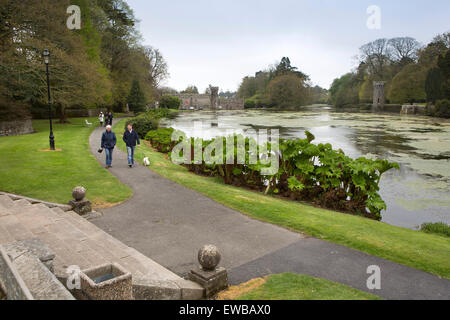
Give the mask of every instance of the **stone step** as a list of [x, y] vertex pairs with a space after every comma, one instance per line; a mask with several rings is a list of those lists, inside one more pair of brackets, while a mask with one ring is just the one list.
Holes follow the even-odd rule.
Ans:
[[11, 213], [11, 214], [15, 214], [20, 213], [26, 209], [27, 208], [32, 206], [32, 204], [28, 201], [24, 199], [20, 199], [20, 200], [13, 201], [13, 203], [12, 207], [9, 208]]
[[5, 195], [0, 195], [0, 207], [5, 208], [11, 208], [13, 205], [13, 200], [9, 197]]
[[35, 249], [28, 248], [17, 242], [7, 246], [3, 246], [6, 250], [14, 266], [27, 288], [30, 292], [34, 300], [74, 300], [73, 297], [62, 284], [48, 268], [47, 266], [43, 264], [35, 254], [36, 253]]
[[0, 244], [6, 244], [11, 242], [33, 238], [38, 238], [55, 253], [54, 266], [55, 275], [64, 283], [67, 276], [66, 269], [71, 266], [77, 266], [82, 270], [98, 266], [107, 263], [117, 263], [133, 274], [133, 284], [143, 290], [139, 297], [143, 299], [152, 298], [163, 298], [162, 290], [170, 290], [170, 298], [200, 298], [202, 294], [202, 288], [195, 284], [184, 280], [175, 274], [134, 249], [124, 244], [85, 219], [73, 211], [65, 211], [60, 208], [50, 208], [41, 203], [32, 204], [28, 201], [23, 199], [10, 202], [4, 198], [0, 207]]

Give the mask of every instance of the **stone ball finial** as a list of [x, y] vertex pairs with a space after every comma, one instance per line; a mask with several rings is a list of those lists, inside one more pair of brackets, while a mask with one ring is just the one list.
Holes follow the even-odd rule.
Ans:
[[72, 194], [73, 198], [77, 201], [79, 201], [83, 200], [86, 194], [86, 189], [84, 187], [78, 186], [72, 190]]
[[199, 250], [198, 255], [198, 260], [203, 270], [210, 271], [211, 271], [215, 270], [219, 263], [221, 259], [221, 255], [217, 247], [213, 245], [205, 245]]

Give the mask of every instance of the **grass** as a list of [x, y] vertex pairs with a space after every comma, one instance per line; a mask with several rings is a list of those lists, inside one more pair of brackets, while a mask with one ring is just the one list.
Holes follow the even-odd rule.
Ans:
[[381, 298], [371, 294], [354, 289], [345, 285], [333, 282], [328, 280], [297, 274], [287, 273], [271, 275], [267, 277], [257, 286], [241, 294], [234, 298], [236, 300], [380, 300]]
[[[174, 164], [163, 154], [157, 152], [144, 145], [136, 150], [136, 159], [142, 162], [143, 157], [148, 157], [151, 163], [150, 168], [162, 176], [199, 192], [229, 207], [256, 219], [274, 224], [367, 253], [418, 269], [444, 277], [450, 278], [450, 239], [436, 235], [394, 226], [365, 218], [314, 207], [307, 204], [277, 198], [248, 190], [226, 185], [220, 179], [199, 176], [189, 172], [186, 168]], [[120, 149], [125, 150], [123, 142], [118, 137]], [[120, 132], [124, 125], [122, 121], [117, 124]]]
[[100, 164], [89, 151], [89, 135], [94, 130], [98, 120], [94, 118], [88, 118], [89, 122], [93, 123], [93, 127], [86, 127], [85, 118], [77, 118], [69, 120], [70, 124], [54, 124], [54, 132], [57, 149], [63, 149], [58, 152], [46, 152], [40, 150], [49, 148], [49, 137], [48, 121], [42, 120], [33, 121], [34, 134], [20, 136], [0, 137], [0, 190], [56, 203], [67, 203], [71, 198], [71, 192], [74, 187], [80, 185], [87, 189], [87, 197], [96, 206], [108, 205], [121, 202], [132, 196], [132, 190], [123, 184], [106, 170]]
[[431, 233], [441, 235], [448, 237], [450, 237], [450, 225], [447, 224], [442, 222], [437, 222], [439, 223], [426, 223], [422, 224], [421, 229], [421, 231], [428, 233]]

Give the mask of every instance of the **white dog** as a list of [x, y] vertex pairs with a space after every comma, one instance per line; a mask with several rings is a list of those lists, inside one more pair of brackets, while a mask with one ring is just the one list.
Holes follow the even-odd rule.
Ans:
[[149, 166], [150, 164], [150, 162], [148, 158], [149, 157], [145, 157], [143, 160], [145, 166]]

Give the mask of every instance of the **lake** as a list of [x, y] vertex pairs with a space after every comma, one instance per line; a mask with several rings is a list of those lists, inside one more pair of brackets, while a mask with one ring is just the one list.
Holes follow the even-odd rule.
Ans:
[[[400, 170], [391, 170], [383, 175], [380, 184], [380, 193], [387, 205], [387, 210], [382, 212], [383, 221], [390, 224], [410, 228], [416, 228], [425, 222], [444, 222], [450, 225], [450, 120], [420, 116], [392, 114], [382, 114], [347, 112], [338, 112], [331, 108], [313, 106], [294, 112], [277, 112], [261, 110], [242, 111], [194, 112], [182, 112], [177, 118], [164, 121], [162, 125], [184, 131], [188, 136], [209, 139], [219, 135], [225, 135], [227, 129], [243, 130], [250, 129], [279, 129], [281, 138], [304, 138], [304, 131], [308, 130], [316, 136], [314, 143], [330, 143], [336, 149], [341, 148], [348, 155], [355, 158], [362, 156], [376, 158], [383, 158], [400, 163]], [[203, 129], [199, 130], [199, 121]]]

